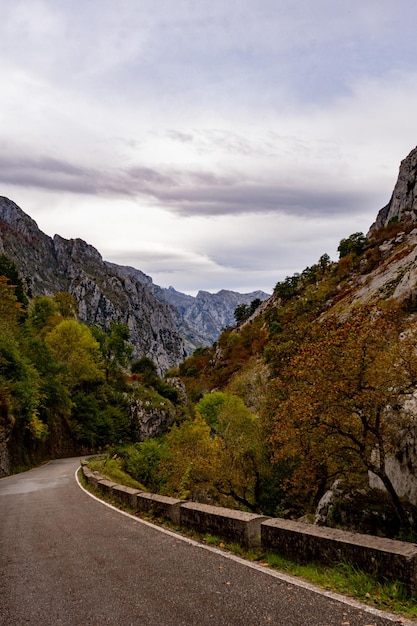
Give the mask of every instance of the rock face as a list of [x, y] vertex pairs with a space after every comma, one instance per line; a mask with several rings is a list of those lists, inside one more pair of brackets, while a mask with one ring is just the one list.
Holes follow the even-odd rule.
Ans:
[[24, 281], [29, 297], [44, 295], [52, 296], [55, 292], [66, 291], [75, 296], [79, 309], [78, 314], [81, 321], [107, 328], [113, 320], [123, 321], [129, 326], [135, 358], [145, 355], [155, 361], [161, 373], [180, 362], [198, 347], [210, 345], [217, 339], [223, 328], [234, 324], [234, 312], [238, 304], [249, 304], [255, 299], [265, 300], [268, 295], [260, 291], [244, 294], [224, 290], [214, 294], [202, 291], [195, 297], [180, 293], [173, 288], [164, 289], [154, 284], [152, 278], [137, 269], [104, 261], [100, 253], [92, 246], [80, 239], [67, 240], [57, 234], [52, 238], [41, 232], [35, 221], [26, 214], [13, 201], [0, 196], [0, 253], [4, 253], [14, 261]]
[[[407, 300], [415, 300], [417, 293], [417, 227], [407, 234], [403, 232], [388, 240], [379, 246], [380, 262], [376, 268], [369, 273], [365, 272], [357, 276], [351, 290], [351, 296], [352, 306], [369, 303], [392, 298], [399, 302]], [[350, 296], [346, 296], [344, 303], [345, 308]]]
[[114, 319], [126, 323], [129, 327], [135, 357], [146, 355], [153, 359], [161, 373], [182, 361], [186, 355], [185, 345], [177, 330], [175, 321], [170, 305], [156, 299], [150, 286], [152, 280], [140, 271], [105, 262], [97, 250], [80, 239], [67, 240], [56, 234], [53, 239], [41, 232], [35, 222], [14, 203], [6, 198], [0, 198], [0, 252], [4, 253], [14, 261], [25, 283], [29, 296], [52, 295], [57, 292], [66, 291], [72, 294], [79, 304], [79, 320], [106, 328]]
[[[392, 482], [399, 496], [407, 499], [417, 507], [417, 391], [409, 397], [400, 399], [402, 405], [406, 412], [414, 418], [400, 434], [397, 448], [395, 454], [387, 458], [385, 466], [386, 471]], [[370, 473], [370, 486], [374, 488], [383, 489], [382, 483], [378, 477]]]
[[409, 221], [413, 222], [417, 222], [417, 146], [410, 153], [401, 163], [399, 171], [399, 176], [389, 203], [379, 211], [376, 221], [371, 227], [370, 232], [388, 224], [391, 220], [396, 219], [401, 222]]
[[50, 296], [59, 291], [66, 291], [72, 294], [79, 304], [79, 320], [105, 328], [115, 319], [129, 324], [135, 357], [146, 355], [153, 359], [161, 373], [177, 364], [198, 347], [210, 345], [217, 339], [223, 328], [234, 324], [234, 311], [239, 304], [249, 304], [258, 297], [262, 301], [270, 296], [262, 291], [245, 294], [223, 290], [215, 294], [202, 291], [195, 297], [178, 292], [172, 287], [164, 289], [154, 284], [152, 278], [137, 269], [106, 262], [94, 247], [80, 239], [67, 240], [56, 234], [53, 239], [41, 232], [34, 220], [27, 215], [11, 200], [0, 196], [0, 253], [4, 253], [14, 261], [24, 281], [29, 297], [44, 295]]
[[135, 440], [138, 441], [144, 441], [150, 438], [156, 437], [165, 432], [173, 424], [175, 417], [175, 410], [168, 401], [161, 400], [158, 406], [153, 406], [149, 400], [135, 399], [132, 398], [129, 402], [129, 415]]
[[169, 303], [173, 308], [180, 334], [184, 338], [189, 354], [198, 347], [211, 345], [217, 340], [223, 329], [235, 324], [234, 311], [239, 304], [248, 304], [257, 299], [263, 301], [270, 297], [265, 292], [259, 291], [243, 294], [228, 290], [222, 290], [214, 294], [204, 291], [199, 291], [196, 297], [181, 293], [171, 287], [167, 289], [159, 289], [155, 293], [156, 297]]

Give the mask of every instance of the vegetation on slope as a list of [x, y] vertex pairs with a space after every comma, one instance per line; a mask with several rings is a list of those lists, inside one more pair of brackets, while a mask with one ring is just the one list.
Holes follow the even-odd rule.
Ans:
[[[397, 449], [401, 432], [412, 424], [412, 417], [405, 407], [416, 386], [417, 358], [414, 324], [414, 304], [409, 298], [401, 303], [380, 299], [371, 305], [352, 304], [356, 285], [361, 283], [361, 277], [385, 263], [379, 250], [381, 243], [412, 227], [392, 222], [368, 240], [359, 232], [340, 242], [338, 263], [332, 263], [326, 254], [315, 265], [277, 284], [269, 305], [257, 316], [224, 331], [215, 346], [198, 350], [179, 366], [178, 372], [186, 386], [194, 408], [194, 417], [179, 425], [159, 443], [162, 461], [155, 465], [160, 487], [168, 493], [260, 511], [269, 514], [296, 517], [313, 514], [320, 498], [337, 479], [349, 493], [368, 487], [368, 471], [379, 477], [389, 496], [388, 502], [381, 493], [386, 518], [394, 519], [390, 529], [378, 527], [377, 532], [411, 537], [415, 531], [411, 506], [400, 499], [385, 471], [385, 459]], [[226, 411], [225, 406], [239, 401], [252, 413], [253, 427], [247, 430], [240, 422], [240, 410]], [[169, 462], [163, 457], [171, 455]]]
[[0, 335], [0, 427], [1, 461], [0, 469], [3, 473], [32, 465], [48, 458], [98, 450], [121, 441], [135, 441], [136, 435], [128, 404], [133, 397], [147, 405], [151, 396], [155, 404], [167, 406], [177, 401], [177, 392], [154, 373], [152, 379], [139, 371], [129, 378], [132, 351], [128, 329], [124, 324], [113, 322], [107, 331], [78, 322], [75, 316], [75, 302], [69, 293], [58, 293], [51, 297], [38, 297], [28, 303], [13, 263], [0, 255]]
[[[409, 427], [413, 419], [405, 407], [416, 386], [417, 362], [414, 327], [415, 303], [412, 295], [400, 303], [380, 296], [366, 305], [354, 299], [358, 285], [363, 285], [369, 273], [385, 266], [380, 244], [413, 227], [393, 222], [367, 239], [358, 232], [340, 242], [338, 263], [323, 255], [316, 264], [278, 283], [267, 306], [238, 308], [235, 327], [226, 329], [212, 347], [198, 349], [163, 381], [157, 376], [155, 366], [146, 356], [132, 364], [127, 328], [114, 323], [108, 332], [80, 324], [75, 318], [72, 300], [67, 293], [34, 300], [28, 307], [17, 298], [9, 278], [2, 279], [0, 384], [2, 403], [2, 422], [12, 434], [13, 464], [26, 464], [58, 450], [60, 454], [74, 449], [95, 450], [111, 445], [109, 454], [116, 457], [121, 469], [152, 491], [280, 516], [312, 516], [322, 495], [337, 479], [349, 495], [367, 487], [369, 470], [380, 478], [390, 498], [383, 503], [385, 518], [395, 519], [390, 528], [378, 528], [376, 532], [411, 537], [415, 531], [411, 506], [400, 499], [385, 471], [385, 459], [398, 447], [400, 433]], [[176, 419], [168, 432], [151, 440], [138, 441], [126, 406], [131, 393], [141, 394], [143, 403], [155, 408], [166, 401], [175, 407]], [[187, 391], [187, 398], [169, 383], [169, 377], [180, 377]], [[408, 252], [405, 245], [393, 249], [398, 258]]]

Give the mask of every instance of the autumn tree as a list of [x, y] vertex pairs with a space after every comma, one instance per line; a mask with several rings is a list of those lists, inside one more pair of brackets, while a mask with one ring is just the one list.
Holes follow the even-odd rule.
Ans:
[[46, 337], [46, 342], [52, 353], [57, 363], [61, 364], [63, 380], [72, 389], [80, 385], [99, 382], [104, 379], [104, 368], [99, 345], [93, 336], [89, 328], [85, 325], [73, 320], [64, 320], [50, 331]]
[[9, 283], [8, 279], [4, 276], [0, 275], [0, 327], [3, 332], [8, 331], [13, 333], [17, 331], [17, 326], [22, 314], [23, 306], [18, 300], [15, 293], [15, 287]]
[[319, 497], [330, 481], [340, 475], [351, 481], [371, 472], [380, 478], [390, 497], [400, 524], [405, 528], [408, 524], [402, 503], [385, 469], [386, 458], [395, 450], [401, 429], [410, 418], [402, 407], [400, 398], [413, 389], [417, 379], [416, 342], [411, 334], [407, 340], [401, 339], [398, 312], [363, 308], [354, 312], [344, 321], [333, 318], [314, 326], [305, 341], [281, 363], [280, 371], [273, 384], [273, 393], [265, 416], [271, 427], [271, 439], [276, 463], [285, 461], [292, 470], [286, 487], [304, 497], [307, 502]]
[[158, 468], [158, 472], [164, 477], [162, 492], [182, 498], [192, 498], [198, 500], [209, 499], [215, 490], [215, 484], [221, 475], [221, 448], [219, 438], [212, 436], [210, 426], [198, 415], [195, 420], [187, 420], [179, 425], [174, 425], [165, 438], [165, 455]]
[[59, 313], [63, 318], [72, 319], [77, 317], [77, 313], [78, 307], [76, 299], [68, 292], [56, 292], [53, 297], [53, 301], [56, 305]]
[[26, 308], [28, 304], [28, 301], [24, 285], [16, 266], [12, 260], [4, 254], [0, 254], [0, 277], [3, 276], [7, 278], [8, 284], [14, 286], [15, 294], [17, 301], [21, 303], [24, 308]]
[[196, 406], [196, 413], [203, 418], [210, 427], [212, 435], [217, 438], [221, 453], [221, 474], [215, 478], [215, 483], [218, 491], [224, 495], [230, 497], [236, 502], [253, 511], [257, 511], [259, 507], [260, 485], [263, 458], [260, 428], [257, 417], [246, 407], [242, 399], [234, 395], [221, 392], [214, 392], [203, 397]]
[[0, 427], [5, 428], [4, 432], [12, 432], [12, 439], [21, 442], [27, 430], [35, 440], [42, 440], [46, 437], [48, 430], [47, 425], [39, 418], [40, 390], [40, 382], [38, 372], [22, 353], [17, 341], [10, 335], [0, 333]]
[[49, 332], [63, 319], [59, 312], [58, 303], [51, 298], [46, 296], [39, 296], [31, 302], [28, 313], [27, 326], [31, 333], [43, 339], [48, 332]]

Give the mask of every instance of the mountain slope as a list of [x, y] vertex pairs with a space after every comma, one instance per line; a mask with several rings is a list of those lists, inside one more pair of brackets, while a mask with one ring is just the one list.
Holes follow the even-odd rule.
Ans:
[[[352, 244], [336, 263], [323, 257], [314, 265], [277, 284], [272, 295], [248, 321], [223, 333], [217, 341], [217, 346], [194, 355], [181, 364], [180, 371], [191, 396], [197, 400], [206, 391], [220, 390], [237, 395], [258, 415], [267, 435], [267, 446], [273, 457], [272, 468], [284, 448], [287, 455], [283, 460], [284, 479], [289, 484], [291, 462], [296, 468], [310, 449], [318, 452], [306, 473], [301, 474], [296, 493], [289, 506], [297, 507], [303, 497], [313, 500], [339, 476], [348, 481], [354, 465], [349, 456], [357, 444], [356, 471], [364, 485], [368, 478], [368, 470], [383, 458], [377, 474], [392, 482], [397, 493], [417, 505], [417, 264], [417, 189], [417, 148], [401, 164], [399, 176], [389, 208], [382, 209], [367, 236], [358, 241], [354, 233], [346, 240]], [[344, 405], [337, 393], [346, 389], [344, 423], [336, 431], [336, 419]], [[391, 389], [401, 389], [391, 402], [389, 414], [384, 398]], [[401, 364], [407, 371], [397, 388], [392, 385]], [[303, 435], [290, 440], [291, 427], [296, 434], [300, 424], [307, 425]], [[338, 447], [331, 447], [331, 442], [344, 435], [351, 439]], [[319, 435], [313, 447], [310, 437], [316, 427]], [[373, 472], [372, 486], [381, 486], [381, 480]], [[381, 319], [379, 339], [370, 329], [375, 327]], [[314, 471], [318, 468], [323, 471], [313, 482]], [[321, 421], [327, 410], [329, 416], [326, 424]], [[382, 397], [379, 409], [371, 409], [378, 401]], [[372, 356], [372, 349], [378, 355], [379, 363]], [[378, 340], [383, 348], [376, 352]], [[389, 371], [390, 383], [384, 377]], [[368, 423], [375, 416], [375, 424]]]
[[56, 292], [67, 291], [73, 295], [79, 304], [79, 319], [89, 324], [95, 324], [105, 328], [114, 320], [122, 321], [129, 326], [135, 357], [146, 355], [154, 360], [161, 372], [183, 360], [186, 354], [185, 345], [179, 334], [169, 305], [156, 299], [149, 285], [150, 279], [137, 270], [106, 263], [97, 250], [80, 239], [67, 240], [57, 235], [51, 238], [40, 231], [36, 223], [9, 199], [2, 197], [0, 201], [0, 250], [14, 261], [26, 285], [29, 296], [52, 295]]
[[53, 294], [60, 291], [69, 291], [79, 304], [79, 320], [106, 328], [112, 320], [119, 320], [128, 324], [136, 357], [146, 355], [153, 359], [161, 372], [177, 364], [198, 347], [210, 345], [217, 339], [223, 328], [234, 324], [234, 311], [239, 304], [249, 304], [256, 299], [265, 300], [269, 295], [259, 291], [247, 295], [224, 290], [216, 294], [200, 291], [196, 297], [180, 293], [173, 288], [164, 289], [154, 284], [152, 278], [135, 268], [106, 262], [95, 248], [80, 239], [67, 240], [57, 234], [52, 238], [41, 232], [35, 221], [27, 215], [11, 200], [0, 196], [0, 250], [14, 261], [24, 281], [29, 297]]

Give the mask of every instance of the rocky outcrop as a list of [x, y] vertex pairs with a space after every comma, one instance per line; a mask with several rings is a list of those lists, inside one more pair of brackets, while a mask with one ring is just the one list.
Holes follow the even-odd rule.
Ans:
[[134, 357], [146, 355], [153, 359], [161, 373], [180, 362], [186, 357], [185, 345], [177, 330], [175, 320], [169, 305], [156, 299], [150, 286], [153, 281], [139, 270], [106, 263], [95, 248], [80, 239], [67, 240], [56, 234], [53, 239], [41, 232], [35, 222], [14, 203], [6, 198], [0, 198], [0, 250], [14, 261], [26, 286], [29, 296], [52, 295], [57, 292], [66, 291], [75, 296], [79, 309], [78, 314], [81, 321], [107, 328], [114, 319], [129, 325], [131, 341], [134, 347]]
[[181, 293], [171, 287], [167, 289], [158, 288], [155, 294], [158, 299], [168, 302], [172, 306], [178, 329], [186, 344], [188, 353], [192, 352], [198, 347], [211, 345], [217, 340], [223, 329], [235, 325], [234, 313], [238, 305], [243, 304], [249, 305], [255, 300], [265, 301], [270, 296], [262, 291], [257, 291], [243, 294], [228, 290], [222, 290], [213, 294], [206, 291], [199, 291], [195, 297]]
[[417, 222], [417, 146], [410, 153], [401, 163], [399, 171], [399, 175], [391, 198], [388, 204], [379, 211], [375, 223], [371, 226], [370, 233], [386, 225], [393, 220], [397, 220], [401, 222]]
[[[367, 487], [360, 489], [343, 489], [340, 484], [335, 484], [324, 495], [318, 504], [314, 521], [316, 525], [342, 529], [364, 534], [392, 538], [398, 537], [400, 527], [388, 495], [383, 490]], [[406, 505], [407, 513], [412, 520], [416, 510], [409, 504]]]
[[0, 250], [14, 261], [24, 281], [29, 297], [44, 295], [51, 296], [58, 291], [66, 291], [72, 294], [78, 303], [79, 320], [105, 328], [114, 320], [124, 321], [129, 326], [135, 357], [146, 355], [155, 361], [161, 373], [180, 362], [198, 347], [210, 345], [217, 339], [223, 328], [234, 324], [234, 311], [239, 304], [249, 304], [256, 299], [264, 300], [269, 296], [261, 291], [245, 294], [223, 290], [214, 294], [202, 290], [194, 297], [178, 292], [172, 287], [164, 289], [154, 284], [152, 278], [135, 268], [107, 262], [94, 247], [80, 239], [67, 240], [57, 234], [52, 238], [41, 232], [34, 220], [27, 215], [11, 200], [0, 196]]
[[379, 246], [380, 261], [376, 268], [369, 272], [364, 272], [356, 276], [351, 283], [350, 295], [348, 292], [345, 298], [341, 300], [341, 307], [348, 308], [350, 299], [352, 306], [385, 300], [394, 299], [400, 302], [407, 300], [415, 300], [417, 293], [417, 227], [408, 233], [403, 232]]
[[[387, 474], [395, 488], [399, 496], [405, 498], [417, 507], [417, 391], [415, 393], [406, 398], [400, 398], [399, 402], [410, 419], [408, 423], [398, 435], [398, 440], [395, 452], [386, 459], [385, 468]], [[370, 486], [375, 488], [384, 489], [381, 480], [376, 476], [370, 473]]]
[[141, 442], [160, 435], [168, 430], [175, 420], [175, 410], [172, 404], [165, 399], [161, 398], [157, 404], [150, 399], [138, 398], [132, 397], [128, 404], [130, 421], [134, 440]]

